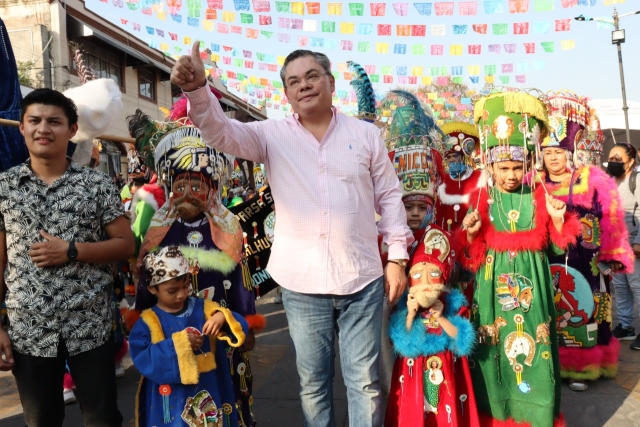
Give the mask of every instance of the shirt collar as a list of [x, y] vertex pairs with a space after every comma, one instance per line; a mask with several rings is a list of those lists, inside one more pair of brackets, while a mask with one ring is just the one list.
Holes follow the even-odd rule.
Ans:
[[[30, 158], [25, 161], [25, 162], [18, 166], [17, 175], [18, 179], [18, 183], [22, 183], [24, 179], [29, 179], [36, 178], [30, 165]], [[76, 173], [82, 170], [82, 167], [76, 163], [72, 161], [71, 157], [67, 157], [67, 159], [70, 163], [68, 168], [62, 176], [73, 173]]]
[[[337, 122], [339, 114], [335, 106], [333, 106], [331, 107], [333, 118], [332, 120], [334, 120]], [[295, 113], [291, 116], [290, 116], [298, 125], [302, 126], [299, 120], [299, 114], [297, 113]]]

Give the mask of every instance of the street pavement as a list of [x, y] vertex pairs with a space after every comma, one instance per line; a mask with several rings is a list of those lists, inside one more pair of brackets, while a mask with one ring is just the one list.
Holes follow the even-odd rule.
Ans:
[[[259, 302], [258, 311], [267, 317], [268, 326], [257, 338], [256, 348], [251, 354], [252, 371], [254, 375], [254, 411], [259, 427], [292, 427], [303, 426], [303, 418], [298, 396], [298, 378], [296, 370], [294, 349], [289, 334], [285, 313], [282, 305], [273, 303], [273, 297], [267, 295]], [[565, 382], [562, 387], [562, 408], [569, 427], [640, 427], [640, 352], [628, 349], [629, 342], [622, 343], [619, 372], [616, 380], [601, 380], [591, 384], [586, 392], [579, 393], [571, 391]], [[22, 411], [12, 374], [0, 373], [0, 427], [24, 427]], [[125, 361], [126, 375], [118, 380], [119, 390], [119, 407], [125, 419], [124, 426], [133, 426], [134, 408], [134, 399], [139, 379], [139, 375], [127, 357]], [[340, 371], [338, 355], [336, 361], [334, 392], [336, 427], [348, 426], [346, 391]], [[65, 427], [79, 427], [83, 425], [79, 405], [76, 403], [66, 406]], [[636, 326], [636, 331], [640, 331], [640, 322]]]

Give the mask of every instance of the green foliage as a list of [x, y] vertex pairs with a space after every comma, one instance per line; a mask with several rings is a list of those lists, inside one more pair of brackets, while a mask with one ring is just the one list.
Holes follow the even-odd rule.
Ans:
[[33, 88], [35, 84], [31, 78], [31, 70], [35, 64], [34, 61], [17, 61], [17, 65], [20, 85]]

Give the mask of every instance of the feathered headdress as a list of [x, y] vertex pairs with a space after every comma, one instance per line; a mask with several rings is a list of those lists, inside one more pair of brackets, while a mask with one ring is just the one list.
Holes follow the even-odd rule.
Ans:
[[376, 119], [376, 100], [374, 91], [370, 80], [367, 73], [361, 65], [352, 61], [348, 61], [348, 70], [352, 73], [353, 77], [350, 84], [353, 87], [357, 97], [358, 103], [358, 118], [370, 122], [374, 122]]
[[386, 137], [387, 147], [390, 149], [407, 145], [417, 145], [421, 144], [436, 148], [441, 145], [444, 135], [435, 122], [434, 118], [427, 113], [415, 95], [404, 90], [395, 89], [387, 93], [381, 102], [379, 108], [381, 117], [387, 117], [387, 133]]

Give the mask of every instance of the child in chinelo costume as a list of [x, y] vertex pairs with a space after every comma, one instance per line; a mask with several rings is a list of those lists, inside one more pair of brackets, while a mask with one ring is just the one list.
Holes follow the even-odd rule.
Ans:
[[459, 258], [465, 267], [476, 272], [471, 319], [478, 333], [478, 343], [470, 361], [475, 393], [482, 426], [556, 427], [565, 425], [560, 410], [560, 373], [556, 330], [553, 323], [555, 317], [554, 296], [547, 251], [558, 254], [574, 243], [580, 228], [577, 219], [566, 211], [566, 204], [546, 195], [543, 185], [534, 190], [521, 182], [536, 142], [547, 133], [547, 108], [540, 100], [527, 93], [493, 93], [475, 103], [475, 122], [479, 126], [482, 148], [491, 178], [491, 188], [478, 190], [470, 198], [472, 208], [463, 221], [458, 240], [466, 245]]
[[575, 245], [571, 245], [566, 255], [550, 257], [552, 278], [555, 290], [555, 301], [557, 312], [555, 323], [558, 333], [561, 376], [570, 380], [570, 389], [577, 391], [587, 390], [586, 380], [594, 380], [600, 377], [616, 377], [620, 344], [611, 334], [611, 298], [608, 275], [597, 266], [605, 262], [611, 270], [622, 273], [633, 272], [634, 256], [628, 241], [628, 235], [616, 182], [599, 167], [590, 165], [574, 168], [572, 160], [576, 149], [598, 146], [584, 144], [590, 124], [590, 110], [586, 100], [572, 93], [548, 93], [550, 134], [541, 144], [545, 171], [539, 175], [536, 184], [542, 183], [553, 196], [567, 204], [568, 210], [579, 217], [583, 232]]

